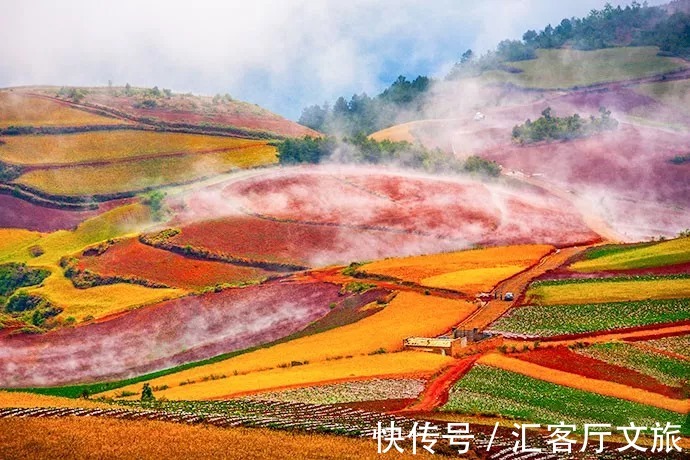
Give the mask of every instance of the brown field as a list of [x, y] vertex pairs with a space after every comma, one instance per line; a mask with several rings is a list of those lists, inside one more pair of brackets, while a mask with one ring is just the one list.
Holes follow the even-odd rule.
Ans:
[[[29, 458], [39, 460], [108, 458], [113, 459], [138, 459], [149, 458], [172, 459], [289, 459], [379, 459], [376, 442], [371, 439], [355, 439], [326, 435], [309, 434], [261, 429], [233, 428], [229, 429], [154, 421], [127, 421], [102, 418], [91, 418], [67, 417], [58, 419], [38, 418], [26, 418], [0, 419], [0, 458], [9, 460]], [[420, 452], [415, 456], [395, 453], [387, 456], [391, 458], [433, 458]]]

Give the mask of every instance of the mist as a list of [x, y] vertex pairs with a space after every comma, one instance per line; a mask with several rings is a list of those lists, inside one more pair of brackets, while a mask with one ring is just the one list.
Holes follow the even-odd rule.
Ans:
[[566, 2], [552, 2], [548, 0], [488, 0], [483, 2], [442, 0], [428, 2], [416, 0], [356, 0], [348, 2], [295, 0], [281, 1], [199, 1], [192, 4], [180, 1], [147, 1], [122, 0], [105, 5], [83, 0], [72, 0], [58, 3], [44, 0], [5, 3], [0, 21], [0, 87], [35, 84], [101, 86], [111, 81], [116, 85], [156, 86], [203, 94], [230, 93], [234, 98], [258, 104], [292, 119], [297, 119], [303, 106], [335, 100], [338, 96], [366, 92], [376, 94], [401, 74], [442, 76], [467, 48], [480, 52], [494, 48], [499, 41], [508, 38], [518, 39], [528, 28], [538, 29], [567, 17], [585, 15], [593, 8], [602, 8], [606, 0], [582, 0]]

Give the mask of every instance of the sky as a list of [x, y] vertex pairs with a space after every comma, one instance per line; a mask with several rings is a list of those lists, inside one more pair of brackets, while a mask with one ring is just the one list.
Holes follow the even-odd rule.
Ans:
[[[211, 95], [219, 93], [257, 104], [295, 120], [304, 106], [334, 101], [338, 96], [359, 93], [378, 94], [400, 74], [413, 78], [419, 74], [442, 77], [465, 50], [472, 49], [476, 54], [494, 48], [501, 39], [519, 39], [527, 29], [541, 29], [549, 23], [556, 24], [564, 17], [584, 16], [593, 8], [602, 8], [606, 0], [311, 0], [210, 0], [178, 1], [112, 0], [106, 3], [89, 0], [24, 0], [4, 3], [0, 17], [0, 87], [41, 84], [85, 86], [122, 85], [169, 88], [175, 91]], [[665, 3], [652, 0], [649, 5]]]

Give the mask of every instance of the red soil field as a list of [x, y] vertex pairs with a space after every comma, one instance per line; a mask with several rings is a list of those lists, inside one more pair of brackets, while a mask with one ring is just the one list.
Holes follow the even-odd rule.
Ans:
[[565, 347], [552, 347], [511, 355], [518, 359], [550, 368], [575, 374], [590, 378], [609, 381], [657, 393], [672, 398], [683, 399], [683, 392], [681, 388], [671, 387], [661, 383], [654, 378], [627, 368], [611, 364], [576, 353]]
[[149, 246], [141, 243], [134, 238], [118, 242], [100, 255], [92, 256], [82, 256], [79, 261], [78, 268], [87, 269], [104, 276], [130, 276], [185, 289], [195, 289], [225, 283], [234, 283], [259, 279], [268, 276], [272, 273], [256, 268], [238, 266], [226, 263], [188, 258], [178, 254]]
[[570, 279], [582, 279], [597, 278], [618, 277], [625, 276], [664, 275], [685, 274], [690, 273], [690, 262], [679, 264], [666, 266], [624, 270], [614, 270], [591, 272], [579, 272], [571, 271], [566, 268], [561, 268], [547, 273], [536, 279], [539, 280]]
[[[124, 96], [114, 97], [104, 92], [95, 92], [86, 96], [86, 102], [116, 109], [135, 117], [156, 119], [166, 122], [192, 124], [198, 125], [204, 123], [267, 131], [283, 136], [300, 137], [307, 135], [320, 136], [317, 132], [266, 110], [247, 103], [237, 102], [232, 102], [229, 106], [210, 104], [212, 98], [206, 98], [195, 96], [188, 99], [183, 96], [177, 95], [170, 100], [162, 100], [159, 107], [151, 109], [133, 106], [140, 100]], [[206, 99], [208, 106], [203, 107], [198, 106]]]
[[176, 299], [126, 313], [106, 321], [75, 328], [67, 328], [41, 335], [0, 336], [0, 387], [19, 387], [66, 384], [129, 377], [266, 343], [282, 338], [298, 331], [329, 312], [331, 303], [339, 304], [346, 301], [361, 305], [374, 301], [381, 291], [372, 291], [359, 295], [339, 295], [340, 286], [326, 283], [303, 283], [275, 281], [256, 286]]
[[96, 210], [80, 211], [65, 210], [40, 206], [34, 204], [13, 196], [0, 194], [0, 228], [21, 228], [35, 231], [48, 232], [64, 229], [72, 229], [85, 220], [132, 200], [117, 200], [102, 204]]
[[346, 228], [335, 226], [279, 222], [243, 215], [203, 221], [186, 225], [181, 228], [182, 232], [169, 240], [173, 244], [181, 246], [191, 245], [196, 248], [202, 248], [217, 253], [259, 261], [283, 263], [306, 266], [313, 266], [348, 263], [352, 261], [374, 259], [402, 254], [422, 252], [435, 252], [461, 245], [461, 242], [444, 241], [437, 238], [406, 233]]
[[579, 215], [570, 204], [558, 198], [527, 188], [520, 190], [463, 178], [455, 180], [425, 176], [413, 176], [380, 168], [346, 168], [312, 167], [286, 169], [278, 173], [271, 173], [233, 183], [224, 189], [222, 197], [237, 202], [249, 212], [282, 220], [374, 228], [427, 235], [464, 242], [466, 246], [473, 243], [510, 244], [540, 242], [559, 246], [596, 240], [597, 236], [584, 225]]

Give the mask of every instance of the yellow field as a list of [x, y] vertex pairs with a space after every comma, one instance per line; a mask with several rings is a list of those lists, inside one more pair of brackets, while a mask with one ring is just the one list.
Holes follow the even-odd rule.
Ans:
[[2, 91], [0, 95], [0, 128], [10, 126], [65, 126], [126, 124], [122, 120], [97, 115], [71, 108], [60, 103], [29, 95], [14, 92]]
[[[333, 460], [381, 459], [375, 440], [254, 428], [222, 428], [153, 421], [129, 421], [104, 418], [69, 417], [57, 419], [37, 418], [16, 418], [0, 419], [0, 458], [9, 459], [53, 460], [60, 459], [168, 459], [172, 460], [203, 459], [286, 459], [293, 460], [312, 459]], [[410, 447], [406, 446], [406, 454], [390, 453], [385, 457], [394, 459], [435, 458], [419, 447], [417, 455], [412, 456]]]
[[546, 305], [599, 303], [653, 299], [668, 299], [690, 297], [690, 279], [662, 279], [658, 280], [638, 281], [594, 282], [539, 286], [530, 289], [527, 294], [527, 298], [536, 303]]
[[[372, 353], [382, 348], [389, 352], [401, 350], [403, 339], [412, 336], [435, 336], [447, 331], [475, 310], [475, 305], [467, 302], [422, 295], [410, 292], [401, 292], [388, 306], [378, 313], [352, 324], [311, 336], [305, 337], [242, 355], [217, 363], [191, 369], [151, 381], [154, 386], [168, 385], [173, 391], [182, 381], [191, 380], [198, 381], [212, 375], [232, 375], [236, 372], [247, 373], [274, 368], [295, 361], [314, 363], [328, 359]], [[317, 380], [326, 380], [332, 378], [328, 367], [335, 364], [340, 360], [333, 360], [324, 364], [323, 373]], [[391, 367], [384, 369], [377, 368], [368, 370], [369, 374], [398, 372]], [[290, 383], [275, 381], [273, 386], [281, 386]], [[195, 385], [185, 385], [187, 391], [191, 391]], [[127, 390], [137, 390], [137, 384]], [[422, 357], [421, 353], [412, 356]]]
[[37, 288], [26, 288], [27, 291], [41, 294], [56, 305], [63, 308], [63, 312], [59, 316], [64, 319], [71, 316], [80, 321], [89, 316], [97, 319], [101, 317], [184, 295], [186, 291], [178, 289], [155, 289], [133, 284], [121, 283], [94, 287], [86, 289], [79, 289], [74, 287], [71, 281], [63, 276], [62, 271], [52, 268], [53, 273]]
[[655, 393], [617, 383], [589, 378], [558, 370], [549, 368], [496, 353], [489, 353], [479, 359], [478, 363], [517, 373], [552, 383], [599, 394], [632, 401], [676, 412], [684, 413], [690, 409], [690, 402], [671, 398]]
[[593, 259], [580, 261], [571, 265], [570, 268], [577, 271], [586, 272], [606, 270], [619, 270], [662, 266], [690, 262], [690, 237], [686, 237], [663, 242], [648, 246], [639, 248], [623, 249], [614, 253]]
[[22, 229], [0, 229], [0, 261], [5, 256], [15, 251], [17, 247], [30, 245], [36, 243], [41, 237], [40, 233]]
[[383, 355], [361, 356], [333, 361], [323, 361], [294, 367], [274, 369], [235, 376], [231, 374], [226, 378], [184, 385], [156, 392], [156, 396], [162, 396], [172, 400], [195, 400], [225, 397], [234, 394], [250, 391], [263, 391], [291, 385], [308, 385], [329, 380], [350, 379], [390, 375], [419, 374], [432, 374], [450, 363], [453, 359], [439, 354], [411, 352], [410, 351]]
[[0, 146], [0, 160], [10, 163], [26, 165], [59, 164], [73, 164], [88, 161], [105, 161], [117, 159], [182, 152], [191, 153], [213, 150], [230, 149], [265, 146], [267, 141], [262, 141], [225, 137], [219, 137], [195, 134], [153, 132], [133, 130], [125, 131], [96, 132], [43, 136], [15, 136], [4, 139], [7, 144]]
[[360, 268], [369, 273], [390, 276], [432, 287], [442, 287], [472, 293], [489, 290], [499, 282], [529, 267], [555, 248], [548, 245], [519, 245], [457, 252], [433, 255], [381, 260], [365, 265]]
[[112, 405], [88, 400], [42, 395], [32, 393], [0, 391], [0, 408], [51, 407], [98, 408], [112, 408]]
[[270, 164], [277, 162], [275, 147], [264, 145], [239, 150], [199, 155], [194, 154], [165, 158], [154, 158], [131, 162], [109, 164], [101, 166], [77, 166], [69, 168], [34, 170], [23, 175], [15, 181], [55, 195], [86, 195], [136, 191], [151, 187], [191, 181], [241, 168], [246, 168]]

